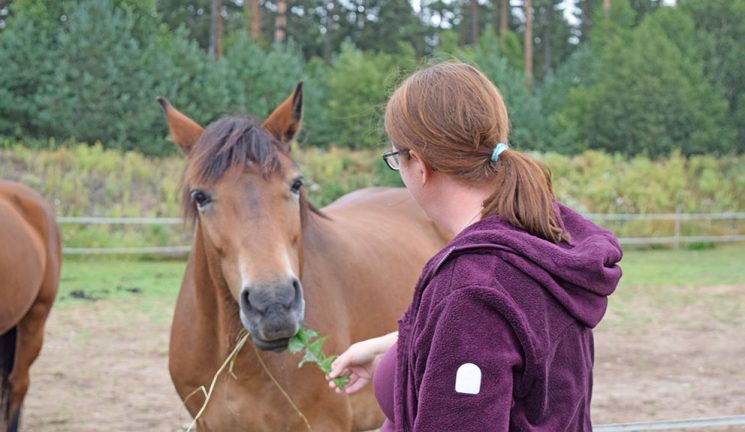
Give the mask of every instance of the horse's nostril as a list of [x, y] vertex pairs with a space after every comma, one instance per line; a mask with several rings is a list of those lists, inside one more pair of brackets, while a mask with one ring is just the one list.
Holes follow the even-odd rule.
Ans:
[[297, 279], [293, 279], [292, 285], [293, 285], [295, 295], [294, 297], [294, 301], [297, 301], [302, 295], [300, 284], [300, 283]]
[[241, 290], [240, 301], [240, 306], [243, 308], [250, 308], [251, 305], [249, 297], [249, 290], [245, 288]]

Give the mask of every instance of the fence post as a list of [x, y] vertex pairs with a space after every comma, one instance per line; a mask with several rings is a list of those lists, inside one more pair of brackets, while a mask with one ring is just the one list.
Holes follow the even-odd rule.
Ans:
[[681, 215], [682, 207], [679, 203], [676, 207], [675, 215], [674, 234], [675, 241], [674, 246], [675, 249], [681, 249]]

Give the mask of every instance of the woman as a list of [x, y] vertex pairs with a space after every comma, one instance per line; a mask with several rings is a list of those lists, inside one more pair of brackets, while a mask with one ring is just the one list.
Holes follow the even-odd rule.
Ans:
[[590, 405], [592, 385], [593, 347], [592, 328], [596, 326], [606, 311], [607, 296], [613, 292], [622, 274], [617, 265], [623, 254], [615, 236], [554, 201], [549, 171], [541, 164], [507, 146], [509, 123], [505, 105], [496, 87], [478, 69], [462, 63], [448, 62], [426, 68], [410, 76], [391, 96], [385, 112], [385, 127], [394, 148], [383, 156], [390, 168], [399, 171], [405, 185], [417, 202], [432, 219], [455, 235], [453, 241], [427, 263], [416, 287], [412, 302], [399, 322], [399, 332], [354, 344], [335, 360], [330, 378], [345, 374], [351, 378], [344, 392], [353, 393], [373, 379], [375, 394], [387, 419], [382, 431], [591, 431]]

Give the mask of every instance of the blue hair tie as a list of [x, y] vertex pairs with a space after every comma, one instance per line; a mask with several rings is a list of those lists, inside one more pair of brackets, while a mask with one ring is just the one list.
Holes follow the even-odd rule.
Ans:
[[491, 157], [491, 161], [495, 163], [498, 159], [500, 154], [504, 151], [510, 148], [509, 147], [508, 145], [504, 143], [498, 143], [493, 151]]

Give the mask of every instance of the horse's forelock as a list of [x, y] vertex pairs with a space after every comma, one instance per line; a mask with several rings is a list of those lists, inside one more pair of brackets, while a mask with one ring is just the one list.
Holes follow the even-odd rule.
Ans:
[[263, 129], [258, 121], [249, 117], [227, 117], [216, 121], [208, 126], [191, 151], [182, 181], [182, 198], [184, 215], [188, 220], [195, 217], [194, 207], [191, 202], [190, 189], [195, 185], [207, 185], [212, 184], [220, 179], [228, 169], [234, 166], [246, 166], [253, 163], [258, 168], [261, 175], [266, 179], [276, 173], [282, 174], [283, 170], [279, 155], [285, 151], [275, 138]]

